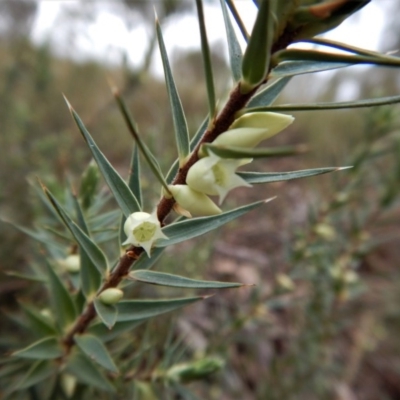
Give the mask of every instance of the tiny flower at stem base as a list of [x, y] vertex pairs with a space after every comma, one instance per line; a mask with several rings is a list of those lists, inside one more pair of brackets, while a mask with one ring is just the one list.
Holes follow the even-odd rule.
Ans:
[[150, 257], [151, 248], [156, 240], [162, 238], [167, 239], [166, 235], [161, 231], [161, 226], [159, 221], [155, 215], [142, 212], [135, 212], [128, 217], [124, 225], [124, 231], [128, 239], [122, 245], [132, 244], [138, 247], [142, 247], [146, 252], [149, 257]]

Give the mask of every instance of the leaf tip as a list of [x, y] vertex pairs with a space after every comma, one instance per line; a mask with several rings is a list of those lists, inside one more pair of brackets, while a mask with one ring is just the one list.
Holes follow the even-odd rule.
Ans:
[[275, 196], [264, 200], [264, 204], [268, 203], [277, 198], [277, 196]]
[[62, 95], [71, 113], [73, 112], [73, 110], [72, 106], [68, 100], [64, 93], [62, 93]]
[[350, 169], [354, 167], [352, 166], [346, 166], [342, 167], [339, 167], [334, 170], [336, 171], [340, 171]]

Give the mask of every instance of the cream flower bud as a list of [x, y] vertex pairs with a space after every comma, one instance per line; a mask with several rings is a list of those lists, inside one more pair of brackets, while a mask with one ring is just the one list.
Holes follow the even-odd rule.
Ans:
[[284, 129], [293, 122], [294, 118], [292, 116], [278, 113], [266, 112], [254, 112], [242, 116], [235, 120], [228, 130], [217, 137], [213, 144], [218, 145], [251, 148], [257, 146], [262, 141], [271, 137]]
[[79, 272], [80, 268], [80, 256], [76, 254], [71, 254], [62, 260], [59, 260], [59, 264], [63, 269], [64, 267], [66, 271], [70, 273], [75, 273]]
[[121, 289], [115, 288], [108, 288], [99, 294], [99, 298], [102, 303], [109, 305], [115, 304], [119, 302], [122, 298], [123, 296], [123, 292]]
[[135, 212], [128, 217], [124, 225], [124, 231], [128, 239], [122, 245], [132, 244], [138, 247], [142, 247], [146, 252], [149, 257], [150, 257], [151, 248], [156, 240], [162, 238], [168, 238], [162, 233], [160, 223], [155, 214], [150, 214], [143, 212]]
[[193, 216], [207, 216], [220, 214], [222, 212], [209, 197], [204, 194], [199, 192], [192, 189], [186, 185], [169, 185], [168, 188], [170, 192], [173, 196], [176, 201], [183, 209], [187, 211]]
[[189, 169], [186, 180], [188, 186], [196, 191], [210, 195], [219, 195], [219, 204], [221, 204], [229, 191], [237, 187], [245, 186], [246, 187], [252, 187], [247, 182], [236, 174], [235, 171], [239, 166], [243, 164], [243, 160], [225, 159], [221, 158], [209, 151], [209, 156], [203, 158], [198, 161]]

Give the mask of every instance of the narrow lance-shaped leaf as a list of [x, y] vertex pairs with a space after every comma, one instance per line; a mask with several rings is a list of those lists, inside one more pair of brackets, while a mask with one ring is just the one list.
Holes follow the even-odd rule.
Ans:
[[263, 158], [285, 156], [294, 155], [304, 153], [307, 149], [307, 147], [303, 145], [289, 146], [285, 146], [270, 148], [245, 148], [230, 146], [221, 146], [210, 144], [204, 144], [203, 146], [206, 151], [211, 151], [218, 156], [222, 158], [238, 159], [247, 158]]
[[211, 59], [209, 45], [207, 37], [205, 22], [204, 12], [203, 7], [202, 0], [196, 0], [196, 4], [199, 24], [200, 31], [201, 45], [201, 51], [203, 60], [208, 98], [210, 121], [211, 122], [215, 115], [215, 107], [216, 103], [215, 96], [215, 92]]
[[268, 199], [252, 203], [215, 216], [194, 218], [171, 224], [163, 228], [163, 232], [167, 235], [168, 239], [161, 239], [156, 243], [156, 247], [163, 247], [182, 242], [201, 235], [216, 229], [225, 224], [266, 203], [273, 199]]
[[122, 301], [117, 304], [118, 312], [118, 316], [117, 320], [120, 322], [125, 321], [131, 321], [151, 318], [158, 315], [173, 311], [180, 308], [206, 298], [205, 296], [200, 296], [196, 297], [192, 297], [164, 300], [132, 300]]
[[83, 137], [87, 143], [98, 166], [102, 175], [110, 189], [114, 197], [124, 214], [128, 216], [133, 213], [141, 210], [139, 203], [128, 186], [122, 178], [112, 166], [101, 151], [99, 149], [78, 115], [66, 99], [65, 99], [73, 117]]
[[304, 74], [321, 72], [329, 70], [337, 69], [347, 67], [352, 65], [351, 63], [333, 62], [328, 62], [316, 60], [311, 61], [288, 61], [280, 62], [277, 66], [273, 68], [269, 75], [269, 78], [279, 78], [292, 76]]
[[43, 337], [48, 336], [52, 336], [56, 335], [57, 331], [52, 320], [48, 317], [44, 315], [34, 308], [33, 307], [23, 303], [19, 303], [21, 307], [25, 313], [30, 327], [35, 334]]
[[61, 328], [65, 328], [72, 323], [76, 319], [77, 314], [74, 302], [68, 291], [60, 279], [51, 266], [47, 263], [47, 272], [49, 279], [49, 285], [51, 301], [55, 318]]
[[[90, 258], [87, 253], [83, 246], [79, 246], [80, 262], [80, 281], [82, 290], [84, 294], [87, 299], [92, 297], [97, 291], [101, 285], [102, 277], [101, 272], [100, 274], [95, 265]], [[89, 236], [89, 230], [81, 207], [78, 199], [74, 195], [74, 204], [76, 212], [78, 222], [78, 226], [82, 229], [85, 234]]]
[[222, 282], [212, 281], [198, 280], [192, 279], [177, 275], [166, 273], [144, 270], [136, 270], [129, 273], [129, 278], [140, 282], [145, 283], [163, 286], [180, 287], [184, 288], [207, 289], [218, 289], [238, 287], [243, 286], [243, 284], [234, 282]]
[[181, 166], [183, 165], [185, 160], [189, 153], [189, 137], [186, 119], [184, 113], [182, 105], [176, 87], [173, 77], [168, 58], [160, 26], [157, 19], [156, 24], [157, 36], [162, 60], [163, 64], [166, 84], [170, 102], [174, 126], [176, 142], [177, 142], [179, 162]]
[[250, 91], [265, 79], [270, 63], [270, 53], [274, 34], [275, 20], [274, 16], [275, 0], [262, 0], [247, 47], [243, 58], [242, 67], [242, 76], [241, 89], [244, 94]]
[[88, 334], [84, 334], [82, 335], [75, 335], [74, 339], [78, 347], [92, 360], [96, 362], [103, 367], [111, 372], [118, 373], [118, 369], [115, 364], [104, 345], [99, 339], [92, 335]]
[[104, 254], [98, 246], [83, 232], [81, 228], [74, 223], [61, 206], [55, 198], [47, 188], [43, 188], [48, 197], [64, 223], [71, 232], [77, 242], [85, 251], [90, 260], [91, 260], [98, 270], [99, 272], [104, 273], [108, 270], [108, 263], [106, 258]]
[[393, 104], [400, 103], [400, 95], [396, 96], [392, 96], [384, 97], [373, 99], [365, 99], [353, 101], [339, 102], [323, 102], [307, 104], [286, 104], [274, 106], [258, 107], [247, 108], [241, 111], [238, 115], [240, 115], [253, 112], [276, 111], [284, 112], [289, 111], [305, 111], [335, 109], [363, 108], [368, 107], [380, 106]]
[[110, 329], [113, 327], [117, 319], [117, 313], [118, 313], [116, 308], [115, 305], [108, 305], [104, 304], [101, 300], [95, 298], [94, 303], [95, 309], [97, 314], [104, 324]]
[[230, 65], [233, 77], [236, 82], [240, 81], [241, 77], [242, 53], [241, 48], [230, 19], [226, 5], [225, 0], [220, 0], [222, 12], [223, 12], [224, 21], [227, 37], [229, 56]]
[[339, 42], [323, 38], [313, 37], [315, 38], [305, 38], [301, 39], [301, 42], [311, 43], [314, 44], [333, 48], [349, 52], [355, 54], [384, 58], [386, 57], [386, 55], [373, 51], [365, 49]]
[[286, 86], [289, 81], [290, 81], [291, 77], [284, 77], [277, 80], [273, 83], [252, 97], [247, 106], [247, 107], [251, 107], [268, 106], [274, 102], [275, 100]]
[[107, 327], [102, 323], [97, 323], [93, 324], [88, 328], [88, 332], [94, 335], [99, 338], [103, 342], [107, 342], [112, 340], [118, 337], [123, 333], [130, 331], [141, 325], [143, 321], [138, 320], [136, 321], [117, 322], [111, 329]]
[[142, 140], [138, 133], [136, 124], [133, 119], [124, 101], [115, 87], [113, 90], [114, 96], [126, 123], [129, 131], [133, 137], [137, 145], [148, 164], [154, 175], [164, 188], [167, 189], [167, 184], [162, 174], [159, 166], [154, 155], [150, 151], [147, 146]]
[[24, 376], [15, 386], [15, 390], [23, 390], [30, 387], [35, 385], [43, 380], [47, 379], [57, 371], [53, 363], [46, 360], [42, 360], [33, 364], [31, 368], [27, 372]]
[[237, 174], [247, 182], [251, 184], [259, 184], [283, 181], [304, 178], [332, 172], [344, 170], [351, 167], [333, 167], [329, 168], [322, 168], [302, 170], [297, 171], [285, 172], [274, 172], [270, 173], [258, 172], [237, 172]]
[[142, 207], [143, 203], [142, 196], [142, 192], [140, 182], [140, 170], [141, 172], [138, 146], [136, 143], [133, 150], [129, 176], [128, 185], [132, 191], [138, 201], [139, 205]]
[[95, 388], [109, 392], [115, 392], [115, 389], [103, 373], [84, 355], [77, 351], [69, 357], [67, 363], [66, 367], [66, 371], [77, 378], [78, 381]]
[[16, 357], [40, 360], [41, 359], [53, 359], [61, 357], [63, 355], [63, 351], [61, 346], [56, 337], [46, 337], [36, 342], [25, 348], [15, 352], [11, 355]]
[[368, 64], [392, 67], [400, 67], [400, 58], [387, 56], [352, 55], [336, 53], [332, 53], [315, 50], [293, 49], [287, 49], [276, 53], [274, 56], [274, 61], [277, 65], [279, 62], [291, 60], [312, 61], [325, 62], [346, 63], [354, 65], [361, 64]]

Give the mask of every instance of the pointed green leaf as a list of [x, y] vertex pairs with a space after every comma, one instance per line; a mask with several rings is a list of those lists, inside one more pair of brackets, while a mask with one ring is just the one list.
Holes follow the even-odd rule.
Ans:
[[162, 60], [163, 64], [166, 84], [170, 102], [174, 126], [175, 132], [175, 136], [178, 149], [179, 160], [181, 165], [183, 164], [185, 159], [189, 153], [189, 138], [187, 124], [182, 105], [176, 87], [173, 77], [168, 58], [160, 26], [158, 21], [156, 21], [157, 36]]
[[340, 50], [346, 51], [354, 54], [363, 55], [382, 58], [387, 56], [386, 55], [373, 51], [361, 48], [344, 43], [339, 42], [331, 40], [324, 38], [312, 37], [314, 38], [303, 38], [299, 41], [334, 48]]
[[114, 197], [121, 209], [123, 213], [127, 216], [134, 212], [141, 211], [141, 209], [138, 201], [123, 179], [112, 166], [101, 151], [99, 149], [78, 115], [68, 102], [67, 103], [70, 108], [71, 113], [81, 133], [88, 145], [104, 179], [109, 187]]
[[245, 94], [261, 83], [265, 79], [270, 63], [270, 58], [271, 48], [274, 36], [275, 20], [274, 11], [275, 13], [275, 0], [262, 0], [246, 50], [242, 62], [242, 80], [241, 89]]
[[305, 61], [343, 63], [354, 65], [361, 64], [368, 64], [391, 67], [400, 67], [400, 58], [389, 56], [379, 54], [375, 56], [369, 55], [350, 55], [346, 54], [325, 52], [317, 50], [293, 49], [287, 49], [276, 53], [275, 57], [278, 62], [289, 61]]
[[[116, 88], [113, 88], [114, 96], [126, 123], [129, 131], [133, 137], [137, 145], [148, 164], [151, 170], [158, 181], [167, 189], [167, 183], [166, 183], [158, 163], [156, 159], [147, 146], [142, 140], [138, 132], [137, 126], [132, 117], [123, 99]], [[141, 182], [139, 180], [138, 184]]]
[[60, 327], [64, 328], [73, 323], [77, 315], [77, 314], [74, 302], [70, 294], [60, 279], [51, 266], [47, 263], [47, 272], [49, 277], [50, 293], [51, 303], [54, 308], [54, 315]]
[[3, 272], [5, 275], [21, 279], [26, 280], [33, 282], [38, 282], [42, 283], [46, 282], [46, 278], [44, 276], [40, 276], [28, 274], [21, 273], [17, 271], [3, 271]]
[[[83, 247], [79, 245], [80, 263], [80, 285], [84, 294], [87, 299], [92, 297], [97, 291], [100, 286], [102, 279], [102, 275], [101, 275]], [[89, 231], [82, 209], [78, 200], [75, 195], [73, 197], [75, 210], [77, 215], [78, 225], [82, 230], [85, 234], [89, 236]]]
[[216, 103], [215, 98], [215, 92], [213, 76], [211, 60], [209, 45], [207, 37], [204, 13], [203, 9], [202, 0], [196, 0], [196, 5], [199, 24], [200, 31], [201, 45], [201, 51], [203, 60], [208, 98], [210, 120], [212, 120], [215, 115], [215, 107]]
[[81, 288], [87, 300], [88, 299], [92, 298], [97, 292], [100, 287], [102, 280], [102, 275], [88, 256], [82, 247], [80, 247], [80, 278]]
[[206, 143], [207, 144], [202, 145], [202, 148], [213, 153], [222, 158], [238, 159], [247, 158], [261, 158], [276, 157], [293, 155], [303, 153], [305, 152], [306, 148], [304, 145], [290, 146], [285, 146], [270, 148], [246, 148], [231, 146], [222, 146], [210, 144]]
[[132, 153], [132, 157], [129, 176], [128, 185], [132, 192], [135, 196], [141, 208], [143, 204], [141, 186], [140, 183], [140, 161], [139, 156], [138, 145], [135, 145]]
[[61, 357], [63, 354], [62, 348], [56, 337], [47, 337], [36, 342], [25, 348], [15, 352], [11, 355], [20, 358], [27, 358], [39, 360], [44, 359], [53, 359]]
[[42, 360], [33, 364], [24, 377], [19, 381], [14, 390], [23, 390], [32, 386], [33, 386], [42, 381], [49, 378], [52, 375], [56, 373], [56, 369], [53, 363], [46, 360]]
[[277, 80], [272, 84], [267, 87], [263, 90], [256, 94], [248, 103], [247, 107], [257, 107], [268, 106], [273, 103], [285, 87], [289, 81], [290, 81], [291, 77], [284, 77]]
[[287, 172], [265, 173], [261, 172], [237, 172], [237, 174], [247, 182], [251, 184], [258, 184], [276, 182], [304, 178], [327, 173], [346, 169], [351, 167], [330, 167], [326, 168], [320, 168], [303, 170]]
[[94, 301], [94, 304], [96, 311], [97, 314], [104, 324], [110, 329], [113, 327], [117, 319], [117, 310], [115, 306], [116, 305], [107, 305], [103, 303], [103, 302], [96, 298]]
[[270, 78], [278, 78], [287, 77], [304, 74], [313, 73], [336, 69], [347, 67], [353, 65], [350, 63], [326, 62], [317, 60], [315, 61], [290, 61], [280, 62], [277, 66], [273, 68], [269, 75]]
[[167, 273], [157, 272], [145, 270], [136, 270], [129, 273], [129, 278], [140, 282], [152, 284], [156, 285], [178, 287], [186, 288], [207, 289], [218, 289], [239, 287], [244, 285], [240, 283], [231, 282], [233, 283], [225, 282], [210, 281], [200, 280], [196, 280], [177, 275]]
[[83, 334], [81, 335], [75, 335], [74, 339], [78, 347], [92, 360], [96, 362], [103, 367], [111, 372], [118, 373], [118, 368], [117, 368], [108, 351], [100, 340], [94, 336], [89, 334]]
[[47, 188], [43, 188], [45, 192], [64, 223], [70, 231], [79, 245], [83, 248], [88, 257], [93, 263], [96, 267], [100, 273], [105, 273], [108, 269], [108, 263], [106, 258], [104, 254], [101, 250], [86, 234], [79, 226], [75, 224], [55, 198]]
[[226, 7], [225, 0], [220, 0], [222, 10], [223, 14], [225, 27], [226, 31], [228, 45], [229, 57], [230, 65], [233, 77], [236, 82], [240, 81], [241, 77], [242, 51], [239, 42], [237, 38], [229, 16], [228, 11]]
[[160, 239], [156, 244], [157, 247], [163, 247], [182, 242], [201, 235], [216, 229], [225, 224], [264, 204], [273, 199], [269, 199], [252, 203], [218, 215], [207, 217], [202, 217], [189, 219], [171, 224], [163, 228], [163, 232], [169, 239]]
[[111, 329], [106, 327], [103, 323], [98, 323], [94, 324], [89, 327], [88, 332], [98, 337], [101, 341], [106, 342], [110, 341], [118, 337], [125, 332], [129, 332], [137, 327], [142, 324], [143, 320], [138, 320], [136, 321], [117, 322]]
[[198, 297], [193, 297], [163, 300], [130, 300], [122, 301], [117, 304], [118, 312], [118, 316], [117, 320], [120, 322], [125, 321], [132, 321], [146, 319], [175, 310], [198, 301], [206, 298], [203, 295]]
[[78, 381], [98, 389], [103, 390], [107, 392], [115, 392], [115, 388], [113, 386], [102, 372], [84, 355], [78, 352], [76, 352], [70, 356], [67, 363], [66, 370], [68, 372], [72, 375], [76, 377]]
[[244, 109], [242, 113], [265, 111], [278, 111], [276, 112], [297, 111], [324, 110], [331, 109], [339, 109], [360, 108], [378, 106], [400, 103], [400, 95], [394, 96], [384, 97], [373, 99], [365, 99], [353, 101], [339, 102], [324, 102], [308, 104], [287, 104], [276, 106], [259, 107], [249, 108]]
[[53, 323], [50, 318], [42, 314], [37, 310], [33, 308], [33, 307], [23, 303], [19, 303], [21, 307], [25, 313], [29, 324], [33, 332], [41, 337], [46, 336], [54, 336], [57, 332], [55, 327]]

